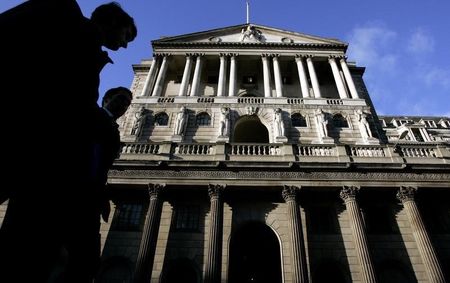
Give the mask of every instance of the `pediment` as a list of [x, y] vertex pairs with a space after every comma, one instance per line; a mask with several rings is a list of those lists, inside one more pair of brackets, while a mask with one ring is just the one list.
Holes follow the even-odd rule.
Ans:
[[243, 24], [240, 25], [205, 31], [194, 33], [170, 37], [165, 37], [161, 39], [153, 41], [153, 43], [178, 43], [176, 44], [188, 43], [193, 44], [198, 43], [202, 44], [207, 43], [211, 44], [232, 43], [240, 43], [245, 44], [249, 43], [253, 44], [257, 43], [266, 44], [274, 43], [281, 44], [313, 44], [348, 45], [340, 40], [309, 35], [270, 27], [254, 24]]

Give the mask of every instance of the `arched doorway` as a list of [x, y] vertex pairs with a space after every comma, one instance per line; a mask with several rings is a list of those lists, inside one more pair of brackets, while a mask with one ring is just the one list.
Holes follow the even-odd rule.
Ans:
[[241, 143], [269, 143], [269, 133], [266, 127], [264, 126], [256, 115], [249, 116], [243, 116], [235, 123], [232, 142]]
[[252, 222], [244, 225], [235, 232], [232, 236], [230, 244], [230, 261], [228, 282], [239, 283], [282, 283], [280, 244], [278, 239], [273, 231], [265, 224], [256, 222]]

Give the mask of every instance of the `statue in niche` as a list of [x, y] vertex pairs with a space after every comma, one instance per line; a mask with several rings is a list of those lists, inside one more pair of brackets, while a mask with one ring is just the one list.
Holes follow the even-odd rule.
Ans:
[[328, 137], [328, 131], [327, 127], [328, 125], [328, 121], [325, 116], [325, 114], [320, 108], [316, 110], [316, 121], [318, 133], [320, 138]]
[[260, 30], [257, 30], [254, 26], [250, 25], [247, 25], [247, 27], [242, 29], [241, 32], [241, 36], [240, 41], [243, 42], [261, 42], [262, 38], [262, 34]]
[[274, 129], [274, 135], [275, 139], [277, 137], [285, 136], [285, 131], [284, 122], [282, 116], [282, 112], [280, 108], [275, 108], [274, 111], [273, 125]]
[[174, 130], [174, 134], [177, 135], [183, 135], [186, 127], [188, 118], [188, 114], [187, 110], [185, 106], [182, 106], [176, 116], [176, 118]]
[[372, 134], [369, 123], [367, 120], [367, 114], [365, 113], [361, 110], [357, 110], [356, 113], [357, 119], [359, 123], [360, 133], [361, 131], [362, 138], [366, 140], [373, 137]]
[[222, 107], [221, 110], [220, 119], [219, 136], [226, 137], [229, 135], [229, 108], [225, 107]]
[[144, 127], [146, 123], [147, 117], [147, 110], [144, 108], [146, 107], [141, 107], [139, 111], [135, 113], [135, 117], [133, 126], [131, 131], [131, 135], [136, 135], [134, 136], [139, 137], [141, 134]]

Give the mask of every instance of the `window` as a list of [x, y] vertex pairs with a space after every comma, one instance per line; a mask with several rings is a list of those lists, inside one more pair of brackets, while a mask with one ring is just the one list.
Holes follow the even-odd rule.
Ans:
[[339, 233], [338, 230], [338, 226], [336, 213], [332, 207], [328, 206], [311, 206], [306, 210], [307, 216], [308, 221], [309, 219], [309, 226], [311, 234], [335, 234]]
[[118, 204], [116, 208], [115, 215], [113, 223], [113, 230], [131, 231], [135, 231], [140, 229], [141, 220], [143, 211], [143, 204], [139, 204], [121, 203], [123, 204]]
[[440, 123], [441, 126], [445, 128], [450, 128], [450, 121], [448, 120], [441, 120]]
[[207, 79], [207, 83], [210, 84], [217, 84], [218, 82], [218, 76], [208, 76]]
[[419, 142], [423, 142], [425, 141], [421, 132], [420, 129], [416, 128], [412, 128], [411, 130], [414, 136], [415, 140]]
[[373, 206], [368, 206], [364, 208], [364, 218], [368, 233], [371, 234], [392, 234], [395, 232], [394, 225], [394, 213], [390, 207], [386, 206], [375, 206], [371, 205]]
[[282, 79], [283, 84], [286, 85], [290, 85], [292, 84], [292, 80], [290, 76], [283, 76]]
[[168, 120], [169, 118], [167, 114], [163, 112], [161, 113], [156, 114], [155, 119], [155, 125], [158, 126], [167, 126], [168, 124]]
[[383, 119], [381, 119], [379, 120], [382, 126], [382, 127], [386, 127], [387, 126], [385, 120]]
[[199, 206], [191, 205], [180, 205], [175, 208], [174, 220], [173, 223], [175, 230], [180, 231], [199, 231], [200, 208]]
[[243, 84], [256, 84], [256, 78], [253, 76], [244, 76], [243, 79]]
[[348, 128], [348, 123], [346, 119], [340, 114], [335, 114], [332, 119], [333, 123], [333, 126], [337, 128]]
[[208, 113], [204, 112], [200, 113], [196, 116], [196, 122], [198, 126], [209, 126], [211, 123], [211, 119]]
[[436, 123], [432, 120], [423, 120], [422, 122], [425, 126], [427, 128], [436, 128]]
[[291, 115], [291, 120], [293, 128], [294, 127], [307, 127], [306, 119], [302, 115], [298, 113], [295, 113]]
[[177, 75], [174, 81], [175, 84], [180, 84], [182, 81], [182, 77], [184, 76], [180, 75]]

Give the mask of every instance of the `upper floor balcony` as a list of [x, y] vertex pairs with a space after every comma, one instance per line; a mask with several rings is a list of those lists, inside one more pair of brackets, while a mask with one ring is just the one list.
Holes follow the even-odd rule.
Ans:
[[346, 168], [350, 167], [372, 169], [382, 168], [401, 169], [406, 167], [415, 168], [427, 168], [441, 170], [450, 170], [450, 146], [438, 144], [422, 145], [412, 145], [408, 144], [396, 145], [337, 145], [313, 144], [245, 143], [178, 143], [172, 142], [148, 143], [130, 142], [123, 145], [120, 157], [115, 164], [146, 165], [157, 166], [164, 163], [170, 166], [178, 166], [203, 167], [208, 166], [215, 167], [221, 165], [229, 167], [262, 167], [285, 168], [296, 166], [303, 168]]

